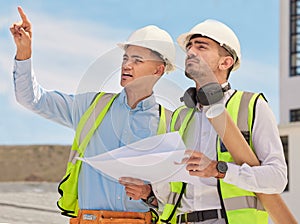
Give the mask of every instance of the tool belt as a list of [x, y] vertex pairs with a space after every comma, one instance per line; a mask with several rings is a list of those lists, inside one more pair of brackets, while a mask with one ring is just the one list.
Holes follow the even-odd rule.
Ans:
[[96, 210], [80, 210], [77, 217], [75, 218], [71, 218], [70, 220], [70, 224], [121, 224], [119, 223], [128, 224], [151, 224], [152, 217], [151, 212], [122, 212], [116, 211]]

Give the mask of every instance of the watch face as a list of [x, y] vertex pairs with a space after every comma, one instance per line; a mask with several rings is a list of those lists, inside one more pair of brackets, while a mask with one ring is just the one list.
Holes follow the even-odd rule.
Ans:
[[147, 204], [150, 204], [154, 201], [155, 197], [153, 194], [152, 196], [148, 197], [147, 200]]
[[222, 161], [219, 161], [217, 164], [217, 170], [221, 173], [226, 173], [228, 168], [227, 163]]

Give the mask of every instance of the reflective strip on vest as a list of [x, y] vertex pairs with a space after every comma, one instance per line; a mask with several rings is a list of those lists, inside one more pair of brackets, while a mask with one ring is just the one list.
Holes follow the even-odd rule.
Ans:
[[176, 202], [177, 202], [181, 192], [183, 186], [182, 182], [172, 182], [170, 183], [171, 193], [168, 199], [167, 203], [170, 204], [176, 204]]
[[[167, 204], [174, 204], [178, 201], [179, 195], [180, 197], [179, 193], [171, 192], [169, 197], [167, 201]], [[173, 182], [172, 182], [173, 184], [175, 183]]]
[[[92, 115], [94, 111], [97, 107], [99, 99], [103, 96], [101, 96], [102, 92], [95, 100], [92, 104], [90, 108], [88, 110], [89, 118], [91, 117], [92, 121], [94, 121], [95, 122], [90, 122], [91, 127], [86, 129], [88, 130], [82, 138], [81, 136], [81, 131], [79, 134], [76, 130], [76, 138], [78, 142], [80, 142], [78, 149], [80, 156], [83, 156], [84, 151], [86, 148], [89, 142], [95, 131], [101, 123], [107, 112], [112, 104], [114, 100], [118, 95], [118, 94], [113, 95], [109, 101], [104, 107], [103, 109], [98, 112], [100, 112], [97, 116], [97, 114]], [[82, 129], [83, 130], [85, 125], [88, 120], [88, 119], [84, 120], [84, 125]], [[92, 111], [90, 113], [89, 110], [91, 107]], [[83, 139], [81, 142], [80, 139]]]
[[226, 208], [226, 211], [242, 209], [249, 208], [253, 208], [253, 209], [265, 211], [264, 207], [263, 206], [259, 200], [258, 201], [257, 197], [251, 196], [239, 196], [241, 197], [228, 198], [224, 199], [224, 203]]
[[237, 123], [236, 123], [240, 131], [247, 131], [249, 130], [248, 123], [249, 123], [248, 118], [252, 121], [252, 117], [250, 116], [249, 115], [248, 110], [241, 108], [248, 108], [248, 106], [252, 107], [249, 104], [251, 99], [254, 94], [253, 93], [245, 92], [242, 95], [238, 112], [238, 116]]
[[73, 164], [75, 164], [77, 160], [76, 157], [79, 157], [79, 154], [77, 150], [70, 150], [69, 159], [68, 161]]
[[[101, 123], [103, 119], [108, 111], [114, 100], [119, 94], [114, 94], [101, 92], [95, 98], [90, 106], [87, 110], [83, 115], [80, 120], [77, 127], [73, 144], [71, 149], [66, 173], [59, 185], [58, 190], [61, 196], [61, 197], [57, 203], [58, 207], [62, 210], [61, 214], [72, 217], [76, 217], [78, 214], [78, 177], [80, 170], [82, 162], [76, 159], [76, 157], [83, 157], [86, 148], [91, 138], [98, 127]], [[159, 106], [159, 110], [160, 118], [157, 131], [157, 134], [161, 134], [166, 133], [166, 129], [169, 124], [171, 112], [167, 110], [162, 106]]]
[[[106, 113], [108, 109], [118, 94], [108, 93], [103, 94], [103, 92], [101, 92], [95, 99], [92, 104], [93, 108], [94, 108], [90, 113], [90, 115], [87, 120], [86, 120], [79, 137], [79, 142], [83, 142], [86, 137], [89, 133], [91, 129], [94, 125], [97, 126], [97, 123], [94, 121], [98, 120], [96, 118], [98, 115], [101, 116], [100, 114], [101, 112], [105, 112]], [[99, 103], [99, 101], [101, 97], [101, 101]], [[105, 107], [107, 106], [108, 108]]]

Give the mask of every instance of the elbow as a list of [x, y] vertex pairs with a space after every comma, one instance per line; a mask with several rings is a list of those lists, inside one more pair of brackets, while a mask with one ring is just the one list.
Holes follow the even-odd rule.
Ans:
[[287, 176], [286, 168], [284, 167], [279, 167], [281, 168], [276, 167], [272, 167], [272, 169], [269, 169], [268, 175], [268, 179], [265, 175], [261, 176], [262, 178], [257, 179], [258, 183], [257, 183], [261, 190], [255, 193], [272, 194], [281, 194], [285, 189], [288, 181]]
[[282, 193], [285, 189], [288, 183], [288, 180], [287, 175], [282, 175], [280, 183], [278, 187], [278, 193], [277, 191], [278, 194]]
[[288, 182], [287, 173], [285, 172], [279, 172], [278, 174], [274, 175], [274, 181], [275, 179], [277, 180], [273, 182], [274, 184], [274, 192], [272, 193], [276, 194], [280, 194], [284, 191], [286, 187]]
[[288, 183], [288, 176], [287, 169], [288, 171], [286, 164], [280, 171], [278, 175], [278, 177], [280, 180], [280, 184], [279, 184], [280, 186], [279, 190], [281, 194], [284, 191]]
[[23, 97], [16, 94], [15, 98], [16, 98], [17, 103], [26, 108], [26, 109], [33, 110], [35, 109], [35, 105], [33, 100], [29, 100], [28, 98]]
[[15, 98], [18, 104], [22, 105], [24, 107], [29, 110], [34, 111], [36, 110], [41, 99], [41, 93], [37, 88], [37, 90], [35, 89], [31, 86], [21, 85], [17, 85], [19, 86], [15, 86]]

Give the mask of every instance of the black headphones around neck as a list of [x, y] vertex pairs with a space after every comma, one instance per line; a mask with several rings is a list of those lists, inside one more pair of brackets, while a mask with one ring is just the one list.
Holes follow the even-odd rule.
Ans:
[[195, 87], [191, 87], [186, 90], [184, 94], [180, 99], [180, 101], [185, 103], [184, 104], [189, 108], [195, 108], [198, 102], [202, 105], [205, 106], [211, 105], [219, 101], [223, 98], [225, 92], [232, 88], [231, 87], [229, 83], [224, 87], [222, 88], [220, 84], [216, 83], [209, 83], [199, 89], [198, 93]]

